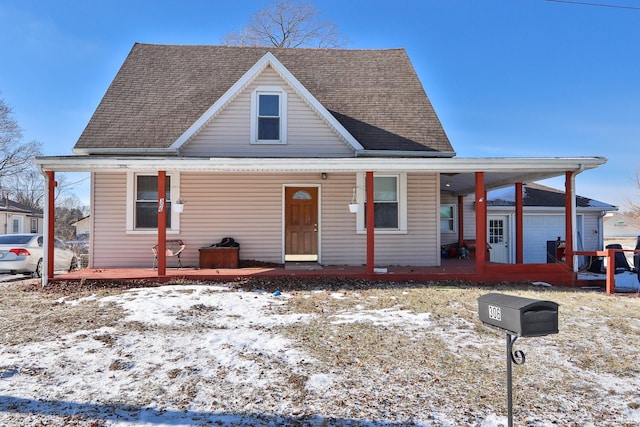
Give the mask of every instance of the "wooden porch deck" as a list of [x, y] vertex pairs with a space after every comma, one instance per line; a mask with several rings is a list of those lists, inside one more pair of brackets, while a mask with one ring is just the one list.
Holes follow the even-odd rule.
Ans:
[[166, 267], [166, 275], [159, 277], [156, 268], [88, 268], [54, 276], [48, 281], [126, 281], [130, 280], [156, 282], [163, 282], [179, 280], [235, 280], [241, 278], [260, 277], [267, 278], [290, 277], [345, 277], [386, 281], [430, 281], [461, 280], [482, 283], [544, 281], [556, 286], [578, 286], [575, 274], [563, 268], [563, 264], [525, 265], [487, 264], [484, 272], [477, 272], [474, 260], [442, 259], [441, 266], [428, 267], [416, 266], [390, 266], [382, 267], [372, 274], [368, 273], [365, 266], [316, 266], [300, 264], [283, 267], [251, 267], [232, 269], [215, 268], [211, 269], [204, 269], [193, 267]]

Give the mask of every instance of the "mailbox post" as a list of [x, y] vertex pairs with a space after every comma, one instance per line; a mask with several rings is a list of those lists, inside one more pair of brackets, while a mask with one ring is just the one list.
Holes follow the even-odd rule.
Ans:
[[544, 301], [495, 293], [489, 293], [478, 298], [478, 310], [480, 320], [486, 325], [506, 331], [507, 387], [508, 426], [513, 427], [512, 392], [512, 364], [521, 365], [525, 363], [525, 354], [521, 351], [513, 351], [513, 346], [519, 337], [532, 337], [558, 333], [558, 304], [550, 301]]

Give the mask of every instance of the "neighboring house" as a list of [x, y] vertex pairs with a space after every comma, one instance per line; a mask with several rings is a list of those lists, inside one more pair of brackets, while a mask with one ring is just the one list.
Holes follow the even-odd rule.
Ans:
[[43, 211], [39, 209], [35, 209], [17, 202], [11, 200], [7, 198], [0, 198], [0, 234], [40, 233], [43, 233]]
[[[555, 247], [559, 241], [562, 246], [566, 240], [565, 211], [565, 192], [535, 183], [523, 184], [523, 227], [524, 263], [531, 264], [553, 262], [557, 261], [558, 255]], [[488, 241], [491, 247], [489, 259], [493, 262], [511, 263], [515, 262], [515, 197], [514, 188], [510, 188], [488, 192]], [[618, 210], [615, 206], [585, 197], [576, 196], [576, 239], [574, 247], [579, 251], [594, 251], [603, 249], [603, 218], [606, 214]], [[473, 209], [473, 200], [467, 199], [464, 206], [470, 213]]]
[[[539, 158], [459, 158], [452, 147], [404, 49], [376, 50], [289, 49], [260, 47], [184, 46], [135, 44], [75, 146], [73, 156], [43, 157], [35, 160], [52, 192], [55, 171], [89, 171], [92, 175], [91, 267], [149, 267], [151, 247], [164, 239], [157, 226], [166, 220], [166, 238], [184, 240], [183, 264], [198, 265], [200, 247], [212, 245], [228, 235], [240, 243], [241, 258], [269, 262], [310, 261], [328, 265], [377, 265], [440, 266], [444, 229], [457, 226], [456, 198], [509, 184], [567, 176], [567, 188], [572, 189], [576, 173], [603, 165], [603, 157]], [[182, 214], [170, 208], [179, 199], [186, 200]], [[482, 224], [485, 213], [481, 208], [476, 219], [464, 219]], [[352, 203], [360, 208], [353, 214], [348, 207]], [[475, 201], [485, 208], [482, 196]]]
[[71, 224], [75, 229], [75, 235], [77, 236], [90, 234], [90, 227], [91, 225], [90, 220], [90, 216], [86, 216]]
[[[620, 244], [623, 249], [634, 250], [640, 238], [640, 220], [632, 218], [626, 213], [616, 212], [611, 215], [607, 215], [604, 219], [604, 242], [605, 246], [612, 244]], [[630, 265], [633, 265], [633, 253], [624, 253]]]

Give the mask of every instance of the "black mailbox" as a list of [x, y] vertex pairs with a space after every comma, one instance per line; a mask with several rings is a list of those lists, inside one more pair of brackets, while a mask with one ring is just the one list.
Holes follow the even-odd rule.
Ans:
[[554, 302], [538, 300], [495, 293], [489, 293], [478, 298], [479, 319], [484, 323], [501, 329], [511, 334], [523, 337], [541, 336], [558, 333], [558, 304]]

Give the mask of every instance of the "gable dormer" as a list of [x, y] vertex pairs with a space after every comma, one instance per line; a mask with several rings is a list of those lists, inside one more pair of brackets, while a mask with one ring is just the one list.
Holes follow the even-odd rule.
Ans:
[[183, 156], [212, 157], [352, 157], [363, 148], [335, 118], [269, 51], [255, 64], [184, 133], [172, 146]]

